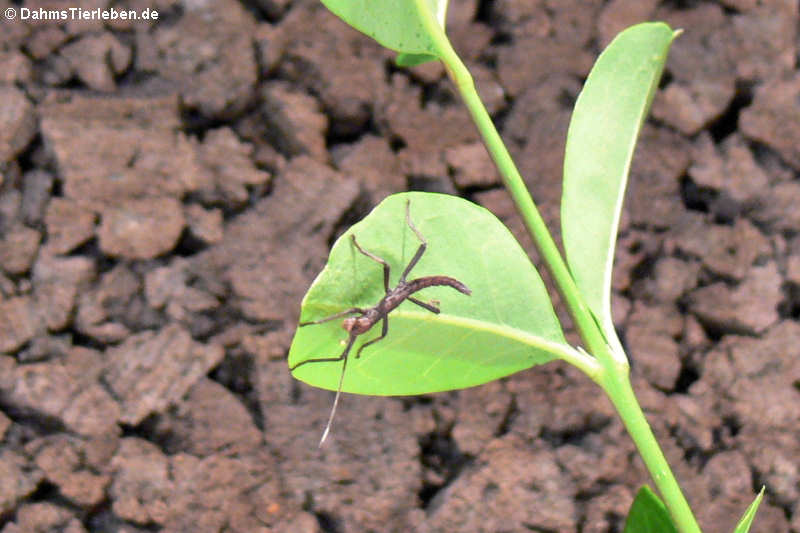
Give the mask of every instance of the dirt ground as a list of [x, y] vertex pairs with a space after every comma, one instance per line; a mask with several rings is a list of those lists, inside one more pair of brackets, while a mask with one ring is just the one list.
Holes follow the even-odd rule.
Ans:
[[[314, 0], [13, 1], [0, 2], [0, 194], [0, 532], [585, 532], [618, 532], [636, 489], [650, 479], [609, 403], [586, 377], [563, 364], [548, 364], [475, 389], [413, 398], [344, 397], [332, 436], [321, 451], [316, 448], [333, 395], [292, 380], [285, 361], [303, 295], [337, 235], [388, 194], [411, 189], [455, 193], [490, 208], [532, 249], [472, 125], [440, 66], [431, 64], [404, 71], [393, 66], [392, 54], [349, 28]], [[635, 389], [705, 531], [728, 532], [760, 486], [768, 489], [753, 532], [800, 532], [800, 82], [797, 0], [664, 1], [648, 0], [451, 0], [448, 28], [551, 228], [557, 231], [562, 150], [572, 104], [598, 52], [623, 27], [643, 20], [664, 20], [685, 30], [672, 49], [664, 81], [639, 144], [621, 228], [613, 283], [616, 320], [633, 361]], [[156, 21], [8, 20], [7, 9], [64, 9], [77, 6], [158, 11]]]

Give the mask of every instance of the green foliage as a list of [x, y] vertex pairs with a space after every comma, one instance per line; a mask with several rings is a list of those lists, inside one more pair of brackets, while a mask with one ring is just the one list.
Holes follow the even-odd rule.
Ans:
[[396, 65], [403, 67], [411, 67], [439, 59], [435, 56], [427, 54], [410, 54], [400, 53], [396, 58]]
[[613, 328], [610, 303], [612, 265], [618, 226], [629, 170], [637, 138], [649, 108], [664, 66], [670, 45], [676, 34], [664, 23], [647, 23], [634, 26], [620, 33], [598, 58], [576, 103], [567, 137], [561, 210], [562, 236], [568, 264], [576, 284], [610, 342], [619, 345]]
[[734, 533], [748, 533], [764, 495], [765, 488], [763, 486], [762, 489], [747, 509], [734, 530]]
[[[430, 287], [414, 295], [421, 300], [439, 300], [442, 314], [436, 315], [406, 301], [390, 314], [388, 337], [365, 349], [360, 359], [354, 359], [359, 345], [379, 335], [379, 324], [358, 339], [350, 356], [343, 388], [346, 392], [375, 395], [413, 395], [479, 385], [560, 356], [558, 352], [569, 351], [542, 280], [508, 229], [488, 210], [456, 197], [430, 193], [406, 193], [389, 196], [364, 219], [346, 232], [334, 243], [327, 265], [310, 288], [302, 304], [301, 321], [317, 320], [352, 307], [373, 307], [384, 295], [381, 266], [358, 252], [349, 238], [354, 233], [361, 247], [385, 259], [392, 267], [390, 286], [394, 287], [420, 243], [405, 221], [405, 200], [410, 199], [411, 220], [428, 241], [428, 249], [411, 273], [409, 279], [432, 275], [444, 275], [456, 278], [473, 290], [470, 297], [447, 287]], [[298, 328], [290, 350], [289, 366], [310, 358], [340, 355], [347, 333], [341, 329], [341, 319]], [[338, 383], [342, 362], [304, 364], [295, 370], [293, 376], [314, 386], [334, 390]]]
[[[601, 55], [579, 97], [568, 135], [562, 203], [562, 234], [568, 261], [564, 261], [475, 88], [474, 81], [443, 32], [447, 0], [321, 0], [347, 23], [398, 53], [397, 64], [409, 66], [440, 58], [466, 105], [537, 248], [589, 353], [567, 346], [540, 277], [508, 230], [490, 212], [455, 197], [417, 193], [391, 196], [335, 243], [327, 265], [306, 295], [301, 312], [301, 321], [317, 320], [351, 307], [373, 307], [384, 295], [380, 266], [357, 252], [348, 236], [355, 233], [363, 247], [387, 260], [393, 267], [392, 287], [419, 244], [404, 220], [405, 199], [412, 198], [412, 219], [430, 242], [430, 249], [410, 276], [447, 275], [458, 279], [474, 291], [469, 297], [447, 287], [433, 287], [420, 292], [420, 299], [439, 299], [442, 311], [438, 316], [405, 302], [389, 315], [389, 335], [354, 359], [360, 345], [378, 336], [380, 325], [358, 339], [351, 352], [342, 391], [378, 395], [413, 395], [477, 385], [559, 357], [577, 366], [604, 389], [621, 416], [672, 515], [648, 488], [639, 492], [630, 513], [625, 532], [700, 532], [697, 524], [644, 417], [629, 381], [629, 364], [613, 328], [610, 305], [611, 268], [622, 202], [635, 142], [651, 102], [675, 32], [662, 23], [639, 24], [621, 33]], [[289, 367], [311, 358], [340, 356], [347, 333], [340, 328], [340, 321], [298, 328], [290, 350]], [[320, 388], [336, 390], [342, 361], [302, 365], [294, 370], [294, 377]]]
[[371, 37], [384, 46], [400, 53], [397, 64], [414, 65], [414, 60], [421, 62], [418, 57], [409, 63], [401, 63], [404, 54], [431, 56], [439, 56], [438, 49], [434, 33], [443, 34], [447, 8], [447, 0], [322, 0], [326, 7], [354, 28]]
[[665, 506], [655, 493], [646, 485], [640, 488], [630, 508], [623, 533], [677, 533], [677, 530]]

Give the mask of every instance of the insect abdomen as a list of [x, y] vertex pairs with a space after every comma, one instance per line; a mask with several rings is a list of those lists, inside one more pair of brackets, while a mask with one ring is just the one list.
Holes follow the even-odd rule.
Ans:
[[408, 286], [410, 290], [409, 295], [428, 287], [433, 286], [448, 286], [453, 288], [466, 295], [470, 295], [472, 291], [463, 283], [451, 277], [445, 276], [431, 276], [427, 277], [419, 278], [408, 282]]

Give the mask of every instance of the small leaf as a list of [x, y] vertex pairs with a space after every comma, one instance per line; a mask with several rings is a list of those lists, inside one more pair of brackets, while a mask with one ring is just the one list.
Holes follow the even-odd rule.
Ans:
[[429, 62], [439, 60], [436, 56], [425, 54], [411, 54], [401, 53], [396, 57], [395, 62], [397, 66], [404, 67], [412, 67]]
[[438, 57], [437, 48], [431, 34], [431, 23], [438, 26], [437, 31], [443, 34], [448, 0], [321, 0], [326, 7], [354, 28], [371, 37], [384, 46], [401, 53], [434, 55]]
[[[542, 280], [508, 229], [490, 211], [457, 197], [428, 193], [407, 193], [390, 196], [378, 205], [365, 219], [348, 230], [334, 243], [327, 265], [314, 282], [302, 302], [301, 322], [320, 319], [352, 307], [372, 308], [384, 295], [382, 267], [356, 250], [349, 235], [355, 235], [362, 248], [385, 259], [391, 266], [390, 288], [394, 285], [421, 243], [405, 222], [406, 200], [410, 200], [410, 218], [429, 244], [426, 251], [407, 279], [433, 275], [451, 276], [467, 285], [473, 293], [468, 296], [448, 287], [429, 287], [413, 295], [422, 301], [438, 300], [441, 312], [438, 316], [406, 300], [389, 315], [388, 337], [366, 348], [360, 358], [354, 358], [361, 344], [380, 335], [380, 323], [358, 338], [349, 356], [343, 391], [374, 395], [412, 395], [475, 386], [556, 358], [559, 351], [572, 350], [565, 341]], [[346, 334], [340, 320], [298, 327], [289, 354], [289, 367], [307, 359], [341, 355]], [[293, 373], [296, 378], [315, 386], [335, 391], [343, 363], [337, 361], [300, 365]]]
[[762, 489], [747, 509], [734, 530], [734, 533], [748, 533], [754, 519], [755, 515], [762, 500], [765, 491], [765, 487], [762, 487]]
[[645, 485], [640, 488], [630, 508], [623, 533], [677, 533], [677, 530], [664, 504], [658, 497], [649, 487]]
[[629, 169], [639, 131], [645, 118], [662, 72], [670, 44], [676, 34], [664, 23], [644, 23], [632, 27], [619, 34], [597, 60], [576, 103], [567, 136], [561, 209], [562, 237], [569, 267], [576, 283], [611, 343], [619, 345], [612, 321], [610, 302], [611, 272], [618, 226]]

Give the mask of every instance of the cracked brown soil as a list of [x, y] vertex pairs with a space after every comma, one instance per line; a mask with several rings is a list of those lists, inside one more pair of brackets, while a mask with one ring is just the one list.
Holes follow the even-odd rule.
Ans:
[[[292, 380], [285, 361], [304, 292], [323, 265], [332, 239], [388, 194], [411, 189], [454, 193], [492, 209], [534, 254], [473, 126], [441, 67], [433, 63], [404, 71], [391, 66], [392, 54], [349, 28], [314, 0], [139, 0], [129, 5], [159, 10], [159, 21], [20, 21], [0, 23], [0, 532], [484, 532], [543, 531], [618, 532], [636, 489], [650, 480], [611, 405], [587, 378], [563, 364], [548, 364], [475, 389], [413, 398], [345, 397], [331, 437], [321, 452], [316, 447], [333, 395]], [[671, 50], [666, 75], [638, 147], [620, 232], [613, 283], [615, 320], [633, 361], [634, 385], [660, 441], [706, 532], [729, 531], [762, 484], [768, 491], [752, 531], [800, 533], [800, 92], [798, 4], [795, 0], [664, 1], [650, 0], [452, 0], [447, 26], [551, 228], [557, 230], [563, 145], [572, 104], [598, 52], [625, 25], [659, 19], [685, 30]], [[49, 6], [52, 2], [0, 0], [0, 9]]]

